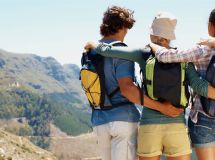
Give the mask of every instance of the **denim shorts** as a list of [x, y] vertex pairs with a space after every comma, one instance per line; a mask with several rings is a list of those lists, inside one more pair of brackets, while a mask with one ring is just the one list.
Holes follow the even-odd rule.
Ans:
[[189, 132], [191, 140], [193, 147], [210, 147], [215, 146], [215, 118], [210, 118], [201, 113], [198, 113], [198, 121], [197, 123], [193, 123], [189, 117], [188, 125], [189, 131]]

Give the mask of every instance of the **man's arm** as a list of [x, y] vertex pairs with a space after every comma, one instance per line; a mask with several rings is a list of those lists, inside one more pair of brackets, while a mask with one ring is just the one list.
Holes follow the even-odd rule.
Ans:
[[136, 104], [142, 105], [141, 104], [141, 96], [143, 96], [144, 102], [144, 106], [145, 106], [154, 110], [160, 111], [163, 114], [168, 116], [175, 117], [179, 115], [183, 110], [184, 109], [180, 109], [176, 108], [169, 103], [161, 103], [157, 101], [151, 99], [145, 95], [141, 95], [141, 93], [138, 87], [134, 85], [133, 80], [130, 78], [125, 77], [127, 78], [122, 78], [118, 79], [118, 83], [120, 88], [120, 90], [123, 96], [124, 96], [130, 101]]

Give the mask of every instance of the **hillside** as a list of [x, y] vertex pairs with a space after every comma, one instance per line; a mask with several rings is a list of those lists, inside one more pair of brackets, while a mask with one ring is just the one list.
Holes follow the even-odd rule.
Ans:
[[[38, 94], [41, 98], [45, 97], [46, 100], [50, 107], [50, 115], [55, 125], [68, 134], [73, 135], [77, 135], [91, 130], [90, 125], [90, 118], [89, 109], [85, 106], [87, 106], [87, 102], [82, 90], [80, 82], [78, 78], [79, 76], [79, 68], [77, 65], [71, 64], [62, 65], [53, 58], [51, 57], [42, 57], [32, 54], [21, 54], [11, 53], [0, 49], [0, 92], [4, 97], [3, 103], [1, 99], [0, 110], [1, 113], [2, 108], [5, 112], [9, 105], [11, 110], [15, 112], [19, 109], [21, 99], [15, 97], [22, 97], [24, 100], [29, 98], [24, 95], [29, 95], [29, 94], [19, 95], [23, 93], [21, 92], [26, 92], [26, 88], [32, 94]], [[22, 114], [16, 115], [14, 114], [11, 118], [18, 118], [19, 116], [23, 116]], [[19, 90], [19, 92], [12, 93], [10, 92], [14, 92], [14, 88]], [[6, 114], [2, 117], [5, 118]], [[30, 103], [29, 101], [26, 103]]]
[[101, 160], [101, 158], [99, 158], [98, 150], [95, 148], [97, 148], [97, 144], [96, 137], [91, 133], [87, 133], [89, 134], [85, 134], [73, 137], [74, 136], [65, 136], [67, 135], [61, 136], [56, 136], [58, 135], [52, 136], [52, 138], [50, 147], [50, 151], [55, 154], [58, 159], [63, 160]]
[[22, 137], [16, 136], [5, 131], [1, 129], [0, 130], [0, 159], [3, 160], [57, 160], [57, 158], [51, 153], [47, 151], [35, 146], [28, 140]]

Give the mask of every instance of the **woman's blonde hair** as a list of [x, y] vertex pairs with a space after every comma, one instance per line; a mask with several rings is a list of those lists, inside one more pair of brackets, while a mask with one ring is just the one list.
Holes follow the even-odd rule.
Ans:
[[152, 42], [159, 45], [164, 46], [165, 45], [169, 46], [170, 42], [171, 41], [167, 39], [159, 36], [151, 35], [150, 34], [151, 40]]

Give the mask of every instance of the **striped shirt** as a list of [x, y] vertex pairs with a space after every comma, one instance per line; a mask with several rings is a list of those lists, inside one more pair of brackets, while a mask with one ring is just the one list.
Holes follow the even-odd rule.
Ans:
[[[166, 63], [181, 62], [193, 62], [195, 65], [201, 77], [205, 78], [207, 68], [213, 55], [215, 55], [215, 49], [207, 46], [199, 45], [197, 45], [193, 47], [193, 48], [185, 50], [171, 49], [167, 49], [163, 47], [160, 47], [155, 54], [157, 59], [162, 62]], [[200, 96], [196, 95], [195, 98], [194, 106], [191, 109], [190, 116], [193, 122], [196, 123], [198, 114], [200, 112], [209, 117], [203, 110], [202, 105], [200, 101]]]

